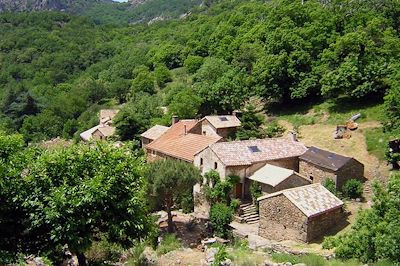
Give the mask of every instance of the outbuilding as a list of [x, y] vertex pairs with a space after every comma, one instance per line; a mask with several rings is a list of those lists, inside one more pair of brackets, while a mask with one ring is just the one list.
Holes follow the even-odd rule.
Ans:
[[299, 173], [308, 178], [314, 183], [323, 183], [328, 178], [332, 179], [335, 183], [338, 190], [341, 190], [344, 184], [351, 179], [356, 179], [362, 182], [365, 181], [364, 174], [364, 165], [354, 158], [341, 155], [315, 147], [310, 147], [306, 152], [299, 157]]
[[265, 238], [278, 241], [287, 240], [291, 240], [303, 242], [309, 242], [323, 236], [336, 225], [344, 220], [343, 203], [342, 201], [320, 184], [312, 184], [310, 185], [298, 187], [281, 191], [258, 198], [260, 222], [259, 223], [259, 235]]

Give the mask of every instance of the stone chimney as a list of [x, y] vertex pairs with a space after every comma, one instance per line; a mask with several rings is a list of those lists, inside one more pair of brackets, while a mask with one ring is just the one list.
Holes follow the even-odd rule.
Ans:
[[298, 140], [297, 135], [298, 137], [298, 133], [296, 131], [292, 130], [288, 132], [288, 135], [291, 140], [295, 142], [299, 141]]
[[172, 118], [172, 125], [173, 125], [178, 122], [179, 122], [179, 119], [177, 115], [173, 115]]

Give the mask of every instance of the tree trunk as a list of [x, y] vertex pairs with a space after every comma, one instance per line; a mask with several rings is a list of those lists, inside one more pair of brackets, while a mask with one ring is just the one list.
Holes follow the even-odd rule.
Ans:
[[167, 197], [166, 200], [166, 209], [168, 216], [168, 221], [167, 219], [168, 227], [168, 231], [169, 233], [173, 233], [174, 229], [173, 222], [172, 211], [171, 209], [173, 204], [172, 197]]
[[76, 254], [78, 261], [79, 266], [84, 266], [88, 265], [86, 263], [86, 258], [84, 254], [85, 253], [77, 252]]

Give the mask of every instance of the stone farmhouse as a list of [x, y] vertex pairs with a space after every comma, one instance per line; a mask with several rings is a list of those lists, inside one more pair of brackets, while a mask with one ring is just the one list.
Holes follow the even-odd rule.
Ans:
[[240, 120], [235, 116], [237, 115], [223, 115], [219, 116], [206, 116], [202, 119], [200, 121], [201, 125], [201, 129], [202, 135], [213, 136], [217, 135], [220, 136], [225, 139], [232, 135], [241, 124]]
[[259, 235], [265, 238], [278, 241], [287, 240], [292, 240], [304, 242], [309, 242], [318, 238], [324, 235], [336, 225], [340, 221], [344, 219], [343, 202], [335, 196], [320, 184], [313, 184], [284, 190], [258, 198], [260, 219], [259, 226]]
[[311, 184], [311, 181], [292, 170], [276, 166], [269, 164], [267, 164], [261, 168], [253, 173], [248, 179], [254, 182], [258, 182], [261, 186], [261, 190], [264, 195], [273, 193], [287, 189], [292, 188], [298, 187]]
[[299, 157], [299, 173], [308, 178], [314, 183], [323, 183], [328, 178], [332, 179], [336, 184], [336, 188], [340, 190], [345, 183], [350, 179], [357, 179], [361, 181], [365, 181], [364, 174], [364, 165], [354, 158], [348, 157], [315, 147], [310, 147], [304, 154]]
[[[194, 155], [208, 146], [221, 140], [221, 136], [206, 136], [196, 133], [201, 129], [197, 120], [182, 120], [177, 122], [176, 121], [163, 133], [157, 138], [144, 146], [147, 155], [147, 159], [149, 162], [164, 158], [175, 159], [185, 161], [189, 163], [193, 163]], [[142, 137], [142, 142], [146, 142], [143, 136]], [[143, 134], [148, 135], [149, 131], [148, 131]]]
[[[245, 198], [250, 196], [250, 181], [248, 177], [252, 176], [256, 171], [265, 166], [266, 163], [295, 171], [298, 171], [299, 165], [299, 161], [298, 157], [308, 150], [303, 144], [291, 138], [283, 137], [285, 138], [275, 138], [225, 142], [218, 142], [198, 152], [194, 157], [194, 164], [201, 169], [203, 174], [211, 170], [217, 171], [223, 181], [228, 175], [237, 175], [241, 177], [241, 181], [237, 185], [234, 191], [235, 198]], [[199, 187], [194, 190], [199, 191]]]
[[112, 121], [115, 116], [118, 112], [120, 110], [110, 109], [103, 109], [105, 110], [100, 110], [99, 117], [99, 125], [96, 126], [85, 131], [80, 134], [81, 139], [86, 142], [90, 141], [91, 140], [105, 140], [107, 139], [115, 133], [115, 128]]

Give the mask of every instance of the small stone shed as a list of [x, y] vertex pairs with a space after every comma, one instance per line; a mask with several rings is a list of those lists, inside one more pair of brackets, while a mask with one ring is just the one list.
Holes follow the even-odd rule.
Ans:
[[282, 190], [311, 184], [310, 180], [302, 176], [293, 170], [284, 168], [269, 164], [267, 164], [255, 172], [248, 178], [253, 182], [257, 182], [261, 184], [262, 194], [269, 194], [277, 192]]
[[265, 238], [278, 241], [287, 240], [291, 240], [303, 242], [309, 242], [323, 236], [336, 225], [344, 220], [345, 216], [343, 210], [343, 202], [325, 188], [320, 184], [309, 185], [285, 190], [258, 198], [260, 219], [259, 228], [259, 235]]
[[310, 147], [304, 154], [299, 157], [299, 173], [308, 178], [314, 183], [323, 183], [328, 178], [332, 179], [335, 183], [338, 190], [340, 190], [349, 179], [355, 179], [365, 182], [364, 173], [364, 165], [360, 162], [352, 157], [348, 157], [315, 147]]
[[240, 120], [234, 115], [221, 115], [217, 116], [205, 116], [201, 121], [200, 119], [201, 129], [201, 134], [203, 135], [212, 136], [216, 136], [214, 135], [220, 136], [224, 138], [228, 137], [236, 131], [236, 130], [241, 124]]
[[159, 125], [155, 125], [143, 133], [141, 134], [142, 146], [143, 147], [148, 144], [157, 139], [169, 129], [170, 128], [165, 126]]

